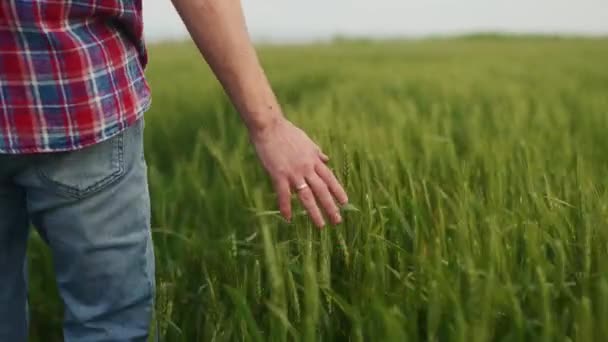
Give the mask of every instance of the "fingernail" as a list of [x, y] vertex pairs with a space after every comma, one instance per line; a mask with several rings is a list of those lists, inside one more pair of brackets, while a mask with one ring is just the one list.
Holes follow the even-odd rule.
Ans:
[[337, 224], [341, 223], [342, 219], [341, 215], [337, 213], [334, 216], [334, 220], [335, 224]]

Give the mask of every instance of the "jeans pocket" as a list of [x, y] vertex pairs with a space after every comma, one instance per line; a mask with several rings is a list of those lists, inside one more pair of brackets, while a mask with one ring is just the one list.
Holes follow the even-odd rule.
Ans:
[[124, 131], [106, 140], [79, 150], [57, 153], [46, 155], [39, 165], [38, 174], [44, 182], [59, 193], [76, 198], [84, 198], [100, 190], [121, 178], [125, 173], [124, 148]]

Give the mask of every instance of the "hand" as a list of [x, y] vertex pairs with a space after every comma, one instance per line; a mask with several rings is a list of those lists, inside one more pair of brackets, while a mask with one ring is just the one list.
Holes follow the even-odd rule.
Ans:
[[[324, 216], [328, 218], [332, 224], [339, 224], [342, 220], [337, 202], [342, 205], [347, 203], [348, 199], [345, 191], [333, 173], [325, 164], [330, 160], [311, 139], [300, 129], [284, 118], [280, 118], [267, 127], [257, 132], [252, 132], [251, 138], [262, 164], [269, 174], [278, 197], [278, 203], [282, 216], [290, 222], [292, 214], [291, 205], [291, 193], [296, 191], [301, 202], [316, 226], [322, 228], [325, 224]], [[324, 215], [319, 207], [323, 209]]]

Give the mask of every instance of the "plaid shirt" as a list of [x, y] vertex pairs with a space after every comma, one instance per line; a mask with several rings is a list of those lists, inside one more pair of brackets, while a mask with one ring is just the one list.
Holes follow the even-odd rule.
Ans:
[[0, 0], [0, 152], [13, 154], [50, 152], [74, 150], [103, 141], [118, 133], [139, 119], [150, 104], [150, 91], [143, 74], [147, 60], [146, 49], [143, 41], [142, 0]]

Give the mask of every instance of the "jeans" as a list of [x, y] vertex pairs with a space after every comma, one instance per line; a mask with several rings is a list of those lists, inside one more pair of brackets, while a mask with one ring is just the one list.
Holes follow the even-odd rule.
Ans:
[[143, 154], [143, 118], [137, 123], [104, 142], [75, 151], [32, 155], [0, 155], [0, 341], [21, 342], [27, 340], [28, 321], [26, 248], [30, 224], [34, 226], [51, 251], [57, 283], [64, 306], [64, 337], [66, 341], [146, 341], [151, 323], [155, 291], [154, 274], [154, 254], [150, 228], [150, 206], [145, 162]]

